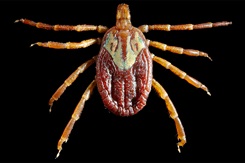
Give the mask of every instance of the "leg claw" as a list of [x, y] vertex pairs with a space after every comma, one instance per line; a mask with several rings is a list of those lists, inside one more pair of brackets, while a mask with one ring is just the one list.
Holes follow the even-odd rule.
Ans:
[[61, 150], [62, 149], [60, 149], [57, 154], [55, 158], [56, 159], [59, 157]]
[[37, 44], [35, 43], [34, 43], [29, 46], [31, 47], [35, 45]]
[[179, 145], [177, 145], [178, 151], [180, 154], [181, 152]]
[[211, 95], [211, 94], [208, 90], [207, 93], [210, 97]]
[[50, 105], [49, 112], [53, 111], [52, 110], [52, 105]]

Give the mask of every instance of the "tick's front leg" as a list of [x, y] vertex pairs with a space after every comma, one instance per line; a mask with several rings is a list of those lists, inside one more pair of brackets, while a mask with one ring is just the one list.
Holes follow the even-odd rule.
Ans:
[[75, 26], [69, 25], [50, 25], [45, 23], [39, 22], [35, 22], [31, 20], [25, 19], [18, 19], [20, 20], [16, 20], [15, 23], [19, 22], [23, 22], [21, 23], [25, 24], [39, 28], [48, 30], [61, 31], [75, 31], [79, 32], [86, 31], [92, 31], [98, 30], [96, 31], [100, 33], [104, 33], [109, 29], [105, 26], [100, 26], [102, 25], [97, 26], [93, 25], [85, 25], [87, 24], [81, 25], [73, 25]]
[[184, 129], [180, 120], [178, 116], [178, 114], [173, 103], [172, 102], [164, 88], [154, 79], [152, 81], [152, 85], [153, 87], [161, 98], [164, 100], [165, 100], [167, 108], [169, 112], [170, 116], [174, 121], [175, 123], [178, 136], [179, 141], [180, 140], [177, 145], [179, 153], [180, 151], [180, 145], [182, 148], [186, 142], [186, 136], [184, 130]]
[[151, 30], [161, 30], [165, 31], [180, 30], [188, 30], [201, 29], [217, 27], [223, 26], [227, 26], [232, 24], [232, 22], [223, 21], [221, 22], [216, 22], [214, 23], [210, 22], [198, 24], [187, 24], [175, 25], [165, 24], [149, 25], [142, 25], [139, 27], [138, 27], [142, 32], [146, 33]]

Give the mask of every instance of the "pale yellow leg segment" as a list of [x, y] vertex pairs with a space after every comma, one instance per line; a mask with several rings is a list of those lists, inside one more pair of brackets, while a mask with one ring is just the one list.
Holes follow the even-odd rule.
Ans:
[[85, 48], [92, 45], [98, 43], [96, 44], [100, 44], [101, 43], [101, 39], [99, 38], [91, 38], [93, 39], [84, 40], [80, 42], [69, 42], [65, 43], [55, 42], [50, 41], [48, 42], [39, 42], [32, 44], [31, 43], [31, 47], [35, 45], [37, 45], [43, 47], [58, 49], [74, 49]]
[[96, 56], [91, 59], [87, 61], [77, 68], [64, 82], [57, 90], [52, 96], [49, 102], [50, 108], [49, 112], [50, 111], [51, 113], [51, 109], [54, 101], [58, 100], [60, 96], [64, 93], [65, 89], [69, 86], [77, 79], [78, 75], [82, 73], [90, 66], [95, 62], [96, 58]]
[[167, 108], [169, 112], [171, 118], [174, 120], [177, 132], [178, 138], [178, 140], [180, 140], [177, 144], [178, 150], [180, 153], [180, 145], [182, 148], [186, 142], [186, 137], [184, 129], [180, 120], [178, 116], [178, 114], [173, 103], [172, 102], [164, 88], [154, 79], [152, 81], [152, 85], [153, 87], [161, 98], [164, 100], [165, 100]]
[[153, 55], [153, 60], [155, 61], [167, 69], [171, 70], [171, 71], [182, 79], [186, 80], [189, 83], [197, 88], [200, 88], [207, 92], [207, 94], [211, 96], [210, 92], [209, 92], [207, 87], [197, 80], [193, 78], [188, 75], [183, 71], [179, 69], [166, 60], [159, 57]]
[[93, 25], [74, 25], [76, 26], [68, 25], [50, 25], [45, 23], [39, 22], [35, 22], [31, 20], [25, 19], [18, 19], [20, 20], [16, 20], [15, 23], [19, 22], [23, 22], [21, 23], [25, 24], [39, 28], [48, 30], [61, 31], [75, 31], [79, 32], [86, 31], [93, 31], [98, 30], [96, 31], [100, 33], [104, 33], [109, 29], [105, 26], [100, 26], [102, 25], [97, 26]]
[[79, 119], [84, 107], [85, 102], [89, 99], [92, 93], [95, 86], [96, 86], [96, 82], [94, 79], [87, 88], [82, 96], [81, 100], [80, 100], [75, 109], [70, 120], [67, 125], [63, 132], [63, 133], [59, 141], [57, 146], [58, 152], [56, 158], [59, 157], [60, 152], [62, 149], [62, 144], [67, 141], [70, 134], [76, 121]]
[[139, 27], [138, 27], [141, 31], [146, 33], [147, 32], [151, 30], [161, 30], [165, 31], [180, 30], [188, 30], [201, 29], [217, 27], [223, 26], [227, 26], [232, 24], [232, 22], [223, 21], [221, 22], [216, 22], [214, 23], [210, 22], [198, 24], [189, 24], [173, 25], [168, 24], [152, 25], [142, 25]]
[[184, 49], [180, 47], [172, 46], [155, 41], [152, 41], [150, 40], [148, 41], [150, 46], [160, 49], [164, 51], [169, 51], [173, 53], [180, 54], [184, 54], [190, 56], [199, 56], [206, 57], [210, 59], [212, 62], [212, 60], [208, 55], [207, 53], [200, 51], [192, 49]]

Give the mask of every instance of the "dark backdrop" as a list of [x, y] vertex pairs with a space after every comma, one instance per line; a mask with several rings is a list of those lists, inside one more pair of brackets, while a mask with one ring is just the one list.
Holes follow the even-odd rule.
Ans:
[[[242, 159], [243, 141], [243, 135], [242, 106], [238, 104], [241, 100], [242, 84], [239, 76], [243, 76], [242, 68], [243, 64], [239, 63], [244, 52], [242, 42], [242, 23], [243, 2], [230, 1], [123, 1], [129, 4], [131, 12], [132, 24], [137, 27], [143, 24], [173, 24], [198, 23], [224, 21], [233, 21], [233, 26], [191, 31], [152, 31], [144, 35], [149, 39], [185, 48], [197, 49], [208, 53], [214, 62], [202, 57], [191, 57], [165, 52], [151, 47], [150, 51], [156, 55], [166, 59], [207, 86], [212, 94], [211, 98], [203, 91], [192, 86], [155, 62], [153, 71], [154, 77], [166, 89], [176, 108], [184, 126], [187, 137], [187, 143], [179, 154], [176, 147], [177, 140], [174, 122], [169, 117], [164, 101], [152, 90], [148, 99], [147, 106], [135, 116], [124, 118], [113, 115], [106, 110], [96, 88], [89, 101], [86, 102], [81, 118], [77, 122], [70, 136], [68, 143], [64, 144], [59, 160], [72, 161], [188, 161], [238, 161]], [[99, 52], [99, 45], [94, 45], [85, 49], [73, 50], [55, 50], [36, 46], [29, 48], [30, 44], [37, 42], [54, 41], [66, 42], [70, 41], [78, 42], [86, 39], [104, 36], [95, 31], [85, 32], [57, 32], [34, 28], [20, 23], [14, 24], [15, 19], [26, 18], [51, 24], [86, 24], [103, 25], [111, 27], [115, 24], [116, 7], [121, 1], [15, 1], [1, 2], [1, 39], [2, 73], [1, 77], [2, 85], [2, 111], [8, 111], [2, 113], [2, 134], [3, 151], [1, 159], [8, 161], [53, 161], [57, 152], [56, 148], [58, 140], [70, 117], [83, 92], [95, 76], [95, 69], [94, 64], [76, 80], [53, 106], [53, 113], [49, 113], [48, 101], [51, 96], [69, 75], [81, 64]]]

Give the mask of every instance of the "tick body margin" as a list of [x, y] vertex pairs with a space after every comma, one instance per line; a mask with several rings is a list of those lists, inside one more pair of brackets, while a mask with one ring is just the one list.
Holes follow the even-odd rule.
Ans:
[[58, 49], [72, 49], [85, 48], [96, 43], [101, 46], [99, 54], [93, 57], [78, 67], [63, 83], [52, 96], [49, 102], [50, 108], [50, 112], [54, 101], [58, 100], [60, 96], [64, 93], [65, 89], [73, 83], [79, 75], [85, 71], [90, 66], [96, 62], [96, 76], [84, 92], [72, 115], [70, 120], [64, 130], [57, 147], [58, 151], [57, 158], [62, 150], [62, 144], [67, 141], [75, 123], [79, 118], [83, 110], [86, 101], [90, 98], [91, 94], [96, 86], [100, 94], [105, 107], [111, 112], [119, 116], [131, 116], [137, 114], [145, 106], [152, 86], [158, 94], [165, 102], [171, 118], [175, 121], [178, 142], [177, 145], [179, 153], [181, 148], [186, 142], [186, 137], [185, 132], [174, 105], [164, 88], [153, 78], [152, 70], [154, 61], [173, 72], [173, 73], [186, 81], [190, 84], [207, 92], [208, 95], [211, 95], [206, 86], [175, 66], [165, 59], [156, 56], [149, 51], [149, 45], [164, 51], [169, 51], [176, 54], [182, 54], [190, 56], [199, 56], [206, 57], [211, 60], [207, 53], [198, 50], [190, 49], [185, 49], [181, 47], [172, 46], [159, 42], [146, 39], [143, 33], [153, 30], [171, 31], [174, 30], [191, 30], [217, 27], [229, 25], [233, 23], [226, 21], [211, 23], [171, 25], [167, 24], [151, 25], [142, 25], [137, 28], [133, 26], [132, 27], [129, 8], [127, 4], [119, 4], [117, 9], [116, 20], [116, 25], [110, 29], [105, 26], [99, 25], [51, 25], [39, 22], [35, 22], [27, 19], [16, 20], [15, 22], [19, 22], [39, 28], [48, 30], [61, 31], [75, 31], [80, 32], [93, 30], [104, 34], [104, 38], [93, 38], [79, 42], [68, 42], [64, 43], [51, 41], [45, 42], [38, 42], [31, 45], [37, 45], [43, 47]]

